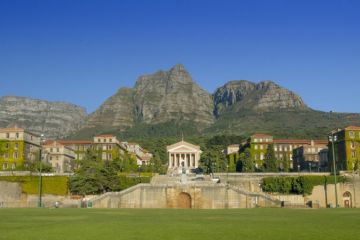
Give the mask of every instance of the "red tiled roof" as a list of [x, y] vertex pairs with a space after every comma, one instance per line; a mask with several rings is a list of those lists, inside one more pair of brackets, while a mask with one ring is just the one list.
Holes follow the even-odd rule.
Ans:
[[253, 137], [273, 137], [273, 136], [265, 134], [260, 133], [256, 133], [250, 136]]
[[348, 126], [344, 129], [347, 130], [360, 130], [360, 127], [358, 126]]
[[[300, 139], [274, 139], [273, 141], [274, 143], [283, 144], [304, 144], [311, 145], [311, 142], [312, 140]], [[326, 145], [329, 142], [326, 140], [313, 140], [314, 141], [314, 144]]]
[[94, 142], [90, 140], [58, 140], [58, 142], [63, 144], [65, 145], [80, 144], [80, 145], [83, 144], [91, 144]]
[[96, 137], [114, 137], [114, 135], [108, 134], [103, 134], [95, 136]]

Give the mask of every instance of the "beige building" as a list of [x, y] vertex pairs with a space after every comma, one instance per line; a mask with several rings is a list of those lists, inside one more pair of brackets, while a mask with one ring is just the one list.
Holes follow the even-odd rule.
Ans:
[[147, 165], [149, 164], [151, 159], [153, 156], [152, 154], [145, 149], [141, 147], [138, 143], [130, 142], [121, 142], [121, 145], [124, 146], [127, 151], [131, 154], [135, 155], [137, 161], [137, 165]]
[[102, 134], [104, 135], [99, 135], [94, 137], [93, 145], [96, 150], [101, 154], [102, 160], [113, 160], [125, 153], [125, 149], [120, 143], [116, 137], [116, 136], [109, 134]]
[[176, 173], [178, 174], [183, 172], [190, 173], [192, 169], [194, 169], [198, 168], [199, 164], [200, 156], [202, 152], [199, 146], [195, 145], [189, 143], [184, 141], [180, 141], [180, 142], [174, 144], [167, 147], [168, 159], [169, 159], [168, 164], [168, 173]]
[[27, 168], [29, 164], [34, 162], [38, 160], [39, 156], [40, 144], [41, 141], [40, 136], [29, 132], [22, 128], [15, 127], [13, 128], [0, 128], [0, 170], [14, 170]]
[[233, 145], [229, 145], [226, 149], [225, 155], [226, 153], [226, 155], [235, 154], [239, 152], [240, 148], [240, 144], [231, 144]]
[[75, 154], [73, 150], [72, 149], [57, 141], [48, 141], [47, 143], [43, 145], [43, 149], [44, 153], [43, 154], [44, 160], [48, 162], [56, 173], [69, 173], [73, 171], [75, 163]]
[[293, 151], [294, 157], [294, 165], [298, 171], [320, 171], [321, 166], [320, 161], [320, 152], [327, 149], [327, 145], [326, 144], [316, 143], [316, 142], [312, 140], [310, 145], [304, 145], [294, 149]]

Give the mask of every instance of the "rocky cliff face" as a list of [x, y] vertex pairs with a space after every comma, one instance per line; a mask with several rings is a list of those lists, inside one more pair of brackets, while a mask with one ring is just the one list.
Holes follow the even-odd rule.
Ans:
[[189, 74], [182, 65], [178, 64], [168, 71], [159, 71], [154, 74], [141, 76], [137, 81], [133, 89], [120, 89], [119, 92], [103, 103], [99, 109], [89, 116], [86, 127], [99, 127], [104, 126], [121, 129], [134, 126], [135, 123], [142, 123], [153, 124], [174, 121], [191, 121], [206, 125], [210, 125], [214, 121], [213, 112], [213, 104], [211, 95], [199, 87], [191, 78]]
[[43, 134], [48, 138], [59, 138], [64, 137], [79, 129], [83, 123], [86, 116], [86, 112], [84, 108], [71, 104], [60, 102], [50, 102], [41, 100], [37, 100], [23, 97], [6, 96], [0, 98], [0, 127], [11, 127], [15, 125], [19, 127], [25, 128], [32, 132], [39, 134]]
[[134, 98], [136, 109], [136, 116], [138, 120], [147, 123], [157, 123], [175, 120], [182, 120], [193, 121], [202, 124], [208, 125], [213, 123], [213, 105], [211, 95], [201, 88], [194, 82], [189, 74], [182, 65], [178, 64], [169, 71], [167, 72], [160, 71], [152, 75], [141, 76], [136, 82]]
[[242, 80], [240, 81], [232, 81], [217, 89], [214, 95], [215, 116], [218, 116], [227, 111], [240, 111], [244, 110], [261, 111], [272, 111], [278, 109], [283, 109], [290, 110], [299, 109], [304, 110], [308, 108], [301, 98], [294, 93], [270, 81], [261, 82], [257, 84], [247, 81]]
[[123, 130], [134, 125], [134, 103], [133, 98], [134, 90], [127, 88], [121, 88], [117, 93], [105, 101], [94, 113], [90, 114], [84, 126], [86, 128], [94, 128], [98, 127], [102, 128], [116, 128], [120, 130]]

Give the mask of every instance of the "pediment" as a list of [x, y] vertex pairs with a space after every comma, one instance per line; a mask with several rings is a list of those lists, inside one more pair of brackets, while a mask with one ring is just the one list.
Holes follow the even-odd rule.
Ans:
[[170, 152], [182, 152], [180, 151], [187, 152], [201, 152], [200, 147], [183, 141], [176, 143], [167, 147], [167, 151]]

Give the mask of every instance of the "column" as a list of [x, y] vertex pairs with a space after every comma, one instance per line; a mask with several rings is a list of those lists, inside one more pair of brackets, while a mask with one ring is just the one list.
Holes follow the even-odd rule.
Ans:
[[172, 155], [169, 151], [168, 156], [169, 160], [168, 161], [168, 168], [171, 168], [172, 167], [171, 162], [171, 155]]

